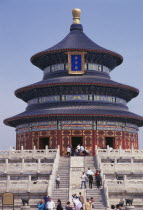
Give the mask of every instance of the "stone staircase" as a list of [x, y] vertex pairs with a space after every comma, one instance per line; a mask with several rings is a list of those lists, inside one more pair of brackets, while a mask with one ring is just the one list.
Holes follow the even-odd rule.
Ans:
[[60, 199], [62, 203], [63, 208], [64, 208], [66, 204], [69, 199], [69, 180], [70, 158], [64, 157], [60, 157], [58, 171], [57, 170], [57, 175], [61, 176], [60, 177], [60, 188], [56, 189], [56, 184], [55, 182], [54, 188], [52, 192], [52, 198], [55, 203], [56, 204], [57, 204], [57, 200]]
[[[87, 182], [86, 197], [90, 199], [92, 196], [94, 199], [94, 209], [101, 210], [99, 209], [104, 210], [108, 209], [106, 207], [106, 202], [104, 196], [103, 189], [97, 189], [95, 182], [95, 180], [94, 178], [93, 184], [93, 188], [91, 189], [90, 190]], [[97, 168], [96, 165], [94, 158], [95, 157], [85, 157], [85, 171], [87, 171], [89, 167], [93, 172], [95, 172]]]

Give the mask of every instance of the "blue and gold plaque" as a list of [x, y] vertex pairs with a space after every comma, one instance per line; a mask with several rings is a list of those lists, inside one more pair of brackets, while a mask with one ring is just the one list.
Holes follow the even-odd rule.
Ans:
[[84, 59], [84, 54], [86, 53], [82, 52], [68, 52], [68, 73], [71, 74], [84, 74], [85, 70]]

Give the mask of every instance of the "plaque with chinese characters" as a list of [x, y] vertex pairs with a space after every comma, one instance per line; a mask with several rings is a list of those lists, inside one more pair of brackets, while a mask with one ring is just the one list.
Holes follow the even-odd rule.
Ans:
[[5, 205], [14, 205], [14, 197], [13, 193], [7, 192], [8, 193], [4, 193], [2, 196], [2, 204]]
[[71, 74], [84, 74], [85, 70], [84, 58], [84, 54], [86, 53], [83, 52], [68, 52], [68, 73]]

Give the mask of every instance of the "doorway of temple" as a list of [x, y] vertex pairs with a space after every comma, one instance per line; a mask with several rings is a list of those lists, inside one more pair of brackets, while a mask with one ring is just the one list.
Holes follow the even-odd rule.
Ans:
[[72, 137], [71, 141], [72, 147], [72, 148], [76, 149], [76, 148], [80, 143], [80, 146], [83, 145], [83, 137]]
[[106, 148], [108, 144], [110, 148], [111, 146], [114, 150], [115, 146], [115, 138], [113, 137], [105, 137]]
[[39, 138], [39, 149], [45, 149], [46, 145], [49, 146], [49, 137], [41, 137], [43, 138]]

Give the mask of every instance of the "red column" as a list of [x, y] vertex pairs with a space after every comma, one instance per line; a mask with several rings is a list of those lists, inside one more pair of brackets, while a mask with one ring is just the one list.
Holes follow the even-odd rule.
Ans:
[[92, 146], [92, 153], [94, 157], [95, 154], [95, 145], [97, 145], [97, 135], [96, 130], [93, 130], [92, 133], [92, 139], [93, 137]]
[[32, 132], [30, 132], [29, 137], [29, 142], [30, 140], [29, 146], [30, 148], [28, 149], [32, 150], [33, 149], [32, 146]]
[[60, 145], [60, 155], [62, 155], [62, 131], [61, 130], [57, 130], [57, 145]]
[[137, 136], [137, 138], [134, 139], [137, 141], [137, 148], [135, 149], [139, 149], [139, 144], [138, 139], [138, 134], [136, 134]]
[[122, 145], [123, 149], [125, 149], [125, 133], [126, 132], [122, 131], [122, 143], [123, 147]]

